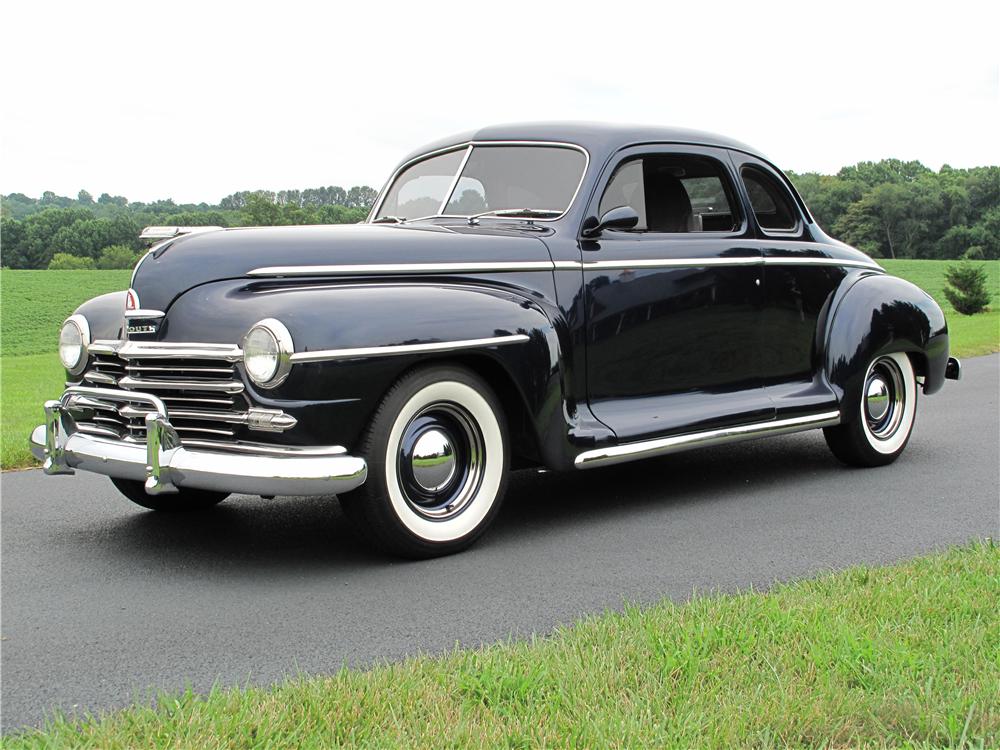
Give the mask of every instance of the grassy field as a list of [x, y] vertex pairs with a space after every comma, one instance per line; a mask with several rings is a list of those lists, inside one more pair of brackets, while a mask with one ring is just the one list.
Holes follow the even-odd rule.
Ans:
[[8, 357], [55, 352], [59, 327], [63, 321], [79, 305], [90, 298], [104, 293], [127, 289], [132, 271], [127, 270], [105, 271], [4, 271], [0, 274], [0, 301], [3, 305], [0, 320], [0, 350], [5, 361]]
[[960, 357], [969, 357], [1000, 351], [1000, 260], [983, 263], [987, 271], [992, 298], [989, 311], [973, 316], [958, 315], [942, 293], [945, 286], [945, 271], [954, 261], [897, 260], [878, 260], [888, 272], [911, 281], [935, 298], [947, 315], [952, 353]]
[[[0, 395], [2, 426], [0, 433], [0, 468], [11, 468], [30, 465], [34, 462], [26, 446], [27, 429], [41, 422], [41, 404], [43, 399], [58, 396], [63, 381], [61, 368], [55, 356], [24, 356], [55, 352], [58, 326], [80, 303], [98, 294], [127, 288], [130, 271], [3, 271], [0, 275], [0, 331], [2, 335], [3, 379]], [[987, 262], [993, 299], [991, 312], [970, 317], [955, 314], [942, 292], [947, 261], [881, 261], [889, 272], [911, 280], [934, 296], [948, 315], [953, 353], [961, 357], [974, 356], [1000, 350], [1000, 261]]]
[[3, 748], [76, 748], [455, 747], [729, 748], [824, 747], [997, 748], [1000, 740], [1000, 641], [996, 604], [1000, 597], [1000, 547], [979, 543], [891, 567], [863, 567], [758, 593], [698, 598], [683, 606], [666, 603], [591, 617], [548, 637], [411, 660], [366, 671], [344, 670], [330, 677], [296, 679], [273, 688], [217, 690], [205, 697], [189, 693], [159, 696], [157, 707], [142, 706], [76, 723], [57, 716], [44, 729], [6, 738]]

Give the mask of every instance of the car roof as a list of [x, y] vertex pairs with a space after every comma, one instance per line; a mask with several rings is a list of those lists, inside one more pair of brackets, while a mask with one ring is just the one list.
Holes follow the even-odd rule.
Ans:
[[591, 158], [600, 161], [619, 149], [633, 144], [650, 143], [673, 143], [703, 145], [738, 150], [767, 160], [758, 150], [731, 138], [703, 131], [669, 127], [603, 123], [599, 122], [549, 121], [494, 125], [453, 135], [426, 145], [412, 152], [402, 161], [401, 165], [417, 157], [431, 152], [471, 141], [546, 141], [570, 143], [582, 146], [591, 154]]

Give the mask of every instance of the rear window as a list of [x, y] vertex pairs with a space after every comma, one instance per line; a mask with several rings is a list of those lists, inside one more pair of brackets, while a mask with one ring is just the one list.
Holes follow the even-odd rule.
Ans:
[[798, 227], [799, 219], [790, 194], [773, 176], [758, 168], [747, 166], [740, 171], [758, 224], [764, 230], [784, 232], [795, 231]]

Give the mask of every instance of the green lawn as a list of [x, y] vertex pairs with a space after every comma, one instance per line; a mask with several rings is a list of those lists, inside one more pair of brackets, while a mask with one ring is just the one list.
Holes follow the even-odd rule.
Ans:
[[952, 353], [959, 357], [970, 357], [1000, 351], [1000, 260], [976, 264], [986, 266], [992, 298], [990, 311], [972, 316], [959, 315], [952, 307], [943, 294], [945, 283], [945, 269], [955, 261], [905, 260], [888, 260], [880, 259], [879, 262], [888, 272], [906, 279], [920, 287], [936, 299], [946, 313], [949, 328]]
[[[26, 427], [41, 423], [41, 404], [44, 399], [57, 396], [61, 390], [62, 372], [55, 357], [23, 357], [55, 351], [58, 326], [79, 304], [95, 295], [127, 288], [130, 271], [3, 271], [0, 275], [0, 330], [2, 334], [3, 380], [0, 396], [2, 427], [0, 434], [0, 468], [11, 468], [30, 465], [33, 461], [26, 446]], [[951, 261], [880, 261], [889, 272], [911, 280], [934, 296], [948, 315], [953, 353], [961, 357], [974, 356], [1000, 350], [1000, 260], [986, 263], [993, 292], [992, 311], [975, 316], [962, 316], [954, 312], [942, 293], [945, 269]]]
[[685, 605], [663, 603], [590, 617], [548, 636], [359, 670], [343, 670], [329, 677], [299, 678], [273, 688], [214, 690], [208, 697], [188, 693], [159, 696], [157, 709], [143, 705], [78, 723], [57, 717], [43, 729], [6, 738], [6, 748], [267, 748], [271, 747], [488, 748], [579, 747], [604, 748], [734, 748], [821, 747], [996, 748], [1000, 742], [1000, 634], [996, 604], [1000, 597], [1000, 547], [980, 543], [890, 567], [859, 567], [813, 580], [775, 587], [771, 592], [697, 598]]
[[65, 318], [84, 301], [101, 294], [127, 289], [131, 274], [129, 270], [99, 271], [17, 271], [3, 270], [0, 274], [0, 300], [3, 304], [0, 319], [0, 350], [5, 361], [10, 356], [55, 352], [59, 327]]

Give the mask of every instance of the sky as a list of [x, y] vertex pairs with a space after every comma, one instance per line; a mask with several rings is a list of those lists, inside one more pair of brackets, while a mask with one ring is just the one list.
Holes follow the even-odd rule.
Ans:
[[10, 2], [3, 14], [3, 77], [0, 116], [0, 193], [76, 195], [80, 189], [143, 201], [216, 202], [233, 191], [366, 184], [379, 188], [403, 155], [443, 136], [491, 124], [532, 120], [590, 120], [688, 127], [717, 132], [754, 145], [785, 170], [832, 172], [847, 164], [890, 157], [919, 160], [933, 168], [1000, 164], [1000, 4], [992, 0], [935, 2], [655, 2], [358, 2], [90, 2]]

